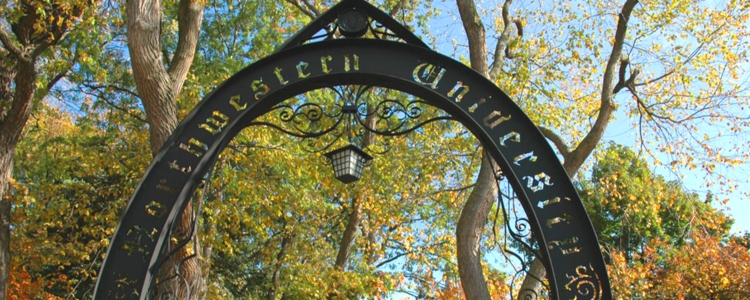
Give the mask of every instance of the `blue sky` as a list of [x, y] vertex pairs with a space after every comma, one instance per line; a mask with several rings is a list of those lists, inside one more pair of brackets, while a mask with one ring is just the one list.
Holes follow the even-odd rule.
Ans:
[[[706, 180], [716, 180], [716, 175], [708, 176], [699, 168], [692, 170], [681, 168], [676, 171], [665, 166], [654, 163], [654, 157], [663, 163], [671, 161], [669, 157], [656, 151], [650, 145], [653, 156], [645, 155], [655, 173], [664, 177], [669, 180], [678, 180], [682, 182], [686, 190], [704, 195], [709, 192], [714, 194], [721, 200], [713, 202], [716, 207], [733, 217], [735, 221], [732, 232], [750, 231], [750, 219], [741, 217], [743, 213], [750, 212], [750, 202], [744, 194], [749, 192], [742, 189], [744, 183], [750, 182], [750, 166], [744, 165], [734, 168], [724, 168], [717, 172], [730, 179], [734, 180], [739, 187], [732, 192], [722, 192], [719, 183], [706, 188]], [[432, 18], [428, 25], [431, 33], [437, 38], [437, 52], [456, 58], [460, 55], [468, 55], [467, 43], [465, 39], [465, 33], [454, 1], [434, 1], [433, 6], [441, 11], [440, 15]], [[621, 108], [616, 114], [615, 120], [610, 123], [600, 145], [605, 145], [609, 141], [628, 146], [638, 151], [641, 145], [638, 144], [638, 130], [634, 121], [629, 119]], [[487, 29], [488, 47], [494, 47], [496, 33], [490, 27], [492, 20], [486, 17], [482, 20]], [[491, 13], [496, 10], [494, 5], [503, 1], [477, 1], [478, 10], [486, 9]], [[713, 126], [701, 127], [700, 135], [706, 132], [712, 135], [728, 128]], [[623, 90], [616, 101], [630, 101], [630, 95]], [[718, 139], [717, 143], [728, 143], [737, 142], [728, 138]], [[514, 6], [534, 6], [534, 3], [514, 3]], [[728, 205], [720, 205], [723, 199], [729, 199]], [[604, 49], [602, 53], [609, 53], [609, 49]], [[750, 64], [745, 69], [750, 69]]]

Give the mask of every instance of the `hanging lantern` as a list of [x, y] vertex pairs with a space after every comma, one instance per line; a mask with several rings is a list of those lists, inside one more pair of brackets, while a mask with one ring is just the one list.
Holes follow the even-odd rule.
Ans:
[[348, 146], [335, 150], [325, 154], [331, 161], [334, 171], [335, 177], [342, 182], [349, 183], [359, 180], [362, 174], [363, 169], [366, 162], [373, 158], [360, 149], [353, 145], [348, 145]]

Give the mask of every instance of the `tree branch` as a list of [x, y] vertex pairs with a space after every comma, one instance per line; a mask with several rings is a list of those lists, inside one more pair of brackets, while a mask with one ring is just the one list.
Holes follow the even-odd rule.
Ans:
[[489, 212], [494, 201], [494, 196], [497, 192], [497, 186], [494, 171], [495, 164], [488, 155], [484, 155], [476, 184], [461, 212], [456, 231], [457, 253], [459, 268], [459, 273], [463, 289], [467, 299], [476, 299], [487, 300], [491, 299], [482, 268], [480, 248], [480, 243], [484, 226], [487, 221]]
[[178, 7], [178, 19], [179, 35], [177, 48], [168, 69], [169, 76], [172, 81], [172, 88], [174, 95], [178, 94], [183, 84], [193, 60], [195, 54], [198, 41], [204, 8], [200, 1], [192, 0], [180, 0]]
[[621, 61], [622, 50], [626, 36], [628, 23], [632, 12], [639, 0], [627, 0], [623, 6], [619, 15], [612, 51], [609, 57], [605, 70], [602, 84], [600, 106], [598, 115], [595, 123], [587, 135], [570, 155], [569, 159], [565, 161], [564, 166], [566, 171], [570, 176], [574, 175], [596, 146], [601, 139], [611, 118], [611, 115], [615, 108], [614, 103], [612, 102], [614, 94], [614, 78], [616, 70]]
[[630, 61], [628, 55], [623, 55], [621, 59], [619, 68], [618, 77], [618, 81], [613, 90], [613, 94], [617, 94], [622, 88], [628, 87], [628, 89], [634, 92], [634, 89], [631, 89], [631, 87], [634, 87], [634, 83], [635, 79], [640, 72], [639, 68], [631, 71], [630, 77], [626, 78], [626, 72]]
[[396, 3], [396, 4], [391, 10], [389, 14], [392, 17], [399, 13], [398, 12], [404, 8], [406, 1], [407, 0], [402, 0]]
[[316, 18], [316, 16], [317, 14], [310, 10], [304, 7], [296, 0], [286, 0], [286, 2], [290, 3], [301, 11], [306, 15], [312, 19]]
[[570, 150], [561, 136], [556, 133], [550, 129], [541, 126], [537, 126], [541, 133], [554, 144], [562, 156], [564, 160], [567, 160], [570, 154]]
[[493, 57], [493, 61], [491, 69], [489, 71], [489, 77], [492, 81], [499, 76], [502, 71], [502, 66], [503, 68], [505, 58], [513, 58], [510, 52], [509, 43], [510, 45], [510, 38], [513, 28], [513, 24], [516, 27], [518, 36], [522, 38], [523, 32], [523, 25], [520, 19], [510, 17], [510, 5], [512, 4], [512, 0], [506, 0], [502, 7], [503, 31], [498, 39]]
[[473, 0], [457, 0], [458, 9], [466, 32], [469, 44], [469, 49], [471, 68], [486, 77], [488, 76], [488, 68], [486, 59], [487, 53], [485, 38], [485, 29], [477, 12], [475, 4]]
[[0, 27], [0, 40], [2, 43], [4, 48], [12, 55], [17, 59], [29, 62], [31, 58], [20, 48], [15, 45], [9, 33], [4, 29]]
[[46, 40], [44, 40], [35, 47], [33, 49], [29, 55], [32, 59], [35, 59], [39, 57], [42, 53], [48, 49], [51, 45], [50, 41]]
[[316, 17], [320, 15], [320, 11], [311, 3], [310, 4], [309, 0], [302, 0], [305, 5], [314, 15]]
[[[563, 165], [566, 172], [572, 178], [585, 160], [591, 153], [601, 139], [608, 124], [615, 107], [612, 101], [614, 94], [614, 78], [616, 69], [620, 63], [620, 69], [619, 74], [624, 77], [623, 67], [628, 65], [621, 62], [622, 50], [626, 36], [628, 23], [631, 14], [638, 0], [627, 0], [623, 6], [619, 15], [612, 51], [610, 55], [605, 69], [601, 92], [601, 103], [598, 115], [595, 123], [592, 128], [577, 147], [568, 156]], [[538, 255], [532, 262], [532, 266], [524, 280], [521, 287], [522, 293], [518, 296], [520, 300], [528, 293], [538, 295], [542, 285], [541, 278], [545, 277], [546, 271]]]

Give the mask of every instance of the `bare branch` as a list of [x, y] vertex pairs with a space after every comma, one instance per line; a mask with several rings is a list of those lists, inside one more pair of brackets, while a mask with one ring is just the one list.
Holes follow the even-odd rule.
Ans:
[[393, 17], [397, 14], [404, 8], [406, 1], [407, 0], [402, 0], [396, 3], [396, 4], [391, 10], [389, 14], [392, 18]]
[[[661, 75], [651, 79], [649, 79], [643, 82], [638, 83], [634, 83], [635, 86], [641, 86], [649, 84], [658, 81], [662, 80], [667, 77], [675, 73], [677, 69], [675, 68]], [[700, 52], [700, 51], [706, 44], [712, 40], [704, 41], [699, 44], [691, 53], [681, 64], [686, 64], [693, 60]], [[719, 32], [721, 32], [725, 26], [725, 24], [720, 25], [708, 36], [712, 36]]]
[[48, 82], [44, 90], [40, 90], [39, 93], [41, 95], [40, 99], [48, 95], [52, 89], [60, 80], [66, 76], [72, 68], [77, 58], [76, 56], [70, 64], [68, 64], [67, 68], [56, 75]]
[[[113, 108], [122, 112], [130, 116], [139, 121], [146, 123], [146, 119], [139, 115], [135, 114], [130, 110], [124, 107], [118, 105], [109, 99], [108, 97], [102, 96], [100, 91], [99, 94], [95, 94], [96, 97], [107, 104]], [[138, 96], [136, 93], [125, 88], [114, 85], [99, 85], [84, 83], [80, 85], [95, 91], [99, 91], [103, 89], [112, 89], [116, 91], [131, 95], [132, 96], [138, 98]], [[88, 92], [83, 91], [84, 93], [89, 94]], [[94, 93], [92, 90], [91, 94]]]
[[317, 15], [314, 11], [310, 10], [309, 9], [304, 7], [296, 0], [287, 0], [285, 1], [291, 4], [297, 8], [302, 12], [309, 17], [313, 19], [316, 18], [316, 14]]
[[617, 94], [621, 89], [627, 87], [632, 92], [634, 92], [635, 79], [640, 72], [640, 69], [631, 70], [630, 76], [626, 79], [627, 68], [629, 67], [629, 63], [630, 61], [627, 55], [623, 55], [621, 59], [619, 68], [618, 77], [618, 81], [613, 90], [613, 94]]
[[315, 16], [319, 16], [320, 15], [320, 11], [311, 3], [310, 4], [309, 0], [302, 0], [305, 5]]
[[489, 78], [492, 80], [499, 76], [503, 66], [505, 58], [512, 58], [514, 57], [510, 51], [510, 38], [514, 25], [516, 29], [518, 36], [522, 38], [523, 32], [523, 25], [521, 20], [517, 18], [510, 18], [510, 5], [512, 4], [512, 0], [506, 0], [502, 7], [503, 30], [497, 42], [493, 57], [493, 63], [491, 68], [489, 71]]
[[517, 34], [519, 37], [523, 37], [523, 24], [520, 18], [515, 18], [514, 17], [513, 22], [516, 26]]
[[110, 84], [108, 85], [96, 85], [92, 84], [82, 83], [82, 85], [88, 88], [95, 90], [106, 89], [110, 89], [114, 90], [118, 92], [124, 93], [136, 98], [140, 98], [140, 96], [135, 92], [129, 89], [119, 86]]
[[37, 58], [45, 51], [51, 46], [51, 42], [48, 38], [39, 44], [35, 47], [33, 49], [29, 55], [31, 59], [35, 59]]
[[537, 126], [541, 133], [554, 144], [560, 153], [563, 157], [566, 162], [570, 154], [570, 150], [561, 136], [556, 133], [550, 129], [541, 126]]

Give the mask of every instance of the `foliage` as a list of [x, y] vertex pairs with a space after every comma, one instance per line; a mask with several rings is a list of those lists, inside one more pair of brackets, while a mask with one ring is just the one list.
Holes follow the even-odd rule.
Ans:
[[[46, 292], [61, 297], [84, 298], [91, 293], [100, 264], [125, 202], [130, 196], [147, 162], [137, 149], [139, 144], [143, 152], [143, 135], [140, 141], [136, 140], [137, 135], [122, 137], [119, 128], [98, 128], [96, 120], [81, 118], [74, 122], [68, 114], [46, 107], [27, 128], [26, 137], [19, 146], [18, 154], [21, 159], [16, 160], [16, 179], [11, 190], [13, 205], [13, 266], [20, 272], [17, 276], [30, 284], [44, 286]], [[121, 127], [133, 132], [139, 128]]]
[[598, 160], [593, 166], [590, 178], [580, 183], [582, 198], [601, 243], [607, 247], [621, 251], [625, 256], [627, 261], [631, 261], [633, 255], [640, 254], [649, 242], [658, 239], [669, 242], [674, 247], [682, 246], [693, 230], [701, 229], [720, 235], [726, 232], [733, 222], [727, 216], [713, 208], [710, 203], [711, 195], [707, 196], [710, 201], [704, 202], [698, 194], [684, 191], [679, 182], [667, 181], [663, 176], [654, 174], [649, 165], [633, 151], [623, 146], [611, 143], [608, 147], [597, 154]]
[[703, 202], [697, 194], [684, 191], [678, 183], [666, 181], [662, 176], [653, 174], [648, 164], [633, 151], [620, 145], [611, 144], [598, 155], [600, 159], [594, 164], [590, 178], [580, 184], [584, 201], [599, 236], [602, 247], [606, 249], [614, 295], [622, 299], [733, 299], [746, 298], [750, 289], [747, 265], [750, 254], [747, 247], [741, 245], [741, 237], [730, 237], [728, 233], [732, 220], [710, 204], [711, 194], [706, 197], [710, 200]]
[[[566, 162], [572, 161], [567, 145], [582, 145], [600, 111], [612, 109], [620, 117], [630, 117], [644, 152], [634, 152], [621, 146], [609, 146], [590, 160], [591, 177], [579, 172], [582, 195], [607, 252], [616, 291], [622, 298], [747, 298], [747, 238], [726, 237], [731, 221], [696, 194], [688, 191], [679, 183], [654, 174], [643, 160], [646, 154], [677, 172], [699, 169], [712, 176], [704, 182], [726, 191], [740, 187], [724, 172], [747, 161], [745, 106], [749, 6], [743, 1], [720, 2], [654, 1], [637, 4], [623, 39], [624, 55], [610, 56], [623, 1], [483, 2], [478, 7], [489, 32], [484, 42], [498, 45], [506, 32], [511, 32], [504, 51], [479, 57], [493, 62], [492, 80], [515, 99], [545, 131]], [[205, 197], [199, 232], [209, 278], [209, 299], [281, 298], [304, 299], [386, 298], [394, 290], [442, 299], [462, 299], [456, 261], [455, 226], [479, 168], [479, 152], [468, 132], [452, 123], [435, 123], [414, 135], [391, 140], [390, 150], [378, 156], [359, 183], [346, 187], [332, 179], [320, 155], [307, 153], [300, 142], [267, 128], [253, 127], [242, 132], [219, 158]], [[3, 2], [2, 25], [15, 23], [29, 6], [46, 15], [29, 35], [30, 40], [45, 41], [45, 30], [66, 26], [67, 35], [51, 36], [61, 46], [40, 52], [39, 79], [33, 84], [43, 92], [35, 97], [63, 105], [62, 109], [39, 105], [17, 153], [10, 197], [13, 207], [11, 298], [56, 297], [83, 298], [89, 295], [100, 262], [121, 210], [148, 162], [149, 152], [146, 118], [127, 50], [124, 5], [52, 0], [64, 13], [50, 14], [53, 3], [40, 1]], [[176, 101], [179, 117], [184, 117], [199, 100], [231, 74], [274, 51], [288, 37], [336, 1], [287, 1], [207, 1], [196, 56]], [[376, 4], [430, 40], [438, 33], [428, 19], [438, 13], [438, 2], [386, 0]], [[163, 1], [160, 30], [166, 62], [177, 51], [179, 38], [178, 1]], [[351, 215], [361, 215], [351, 256], [343, 267], [333, 266]], [[492, 298], [510, 293], [509, 274], [484, 264]], [[616, 62], [611, 100], [601, 92], [609, 60]], [[465, 42], [453, 25], [445, 26], [451, 35], [439, 39], [456, 39], [457, 57], [466, 56]], [[84, 4], [90, 6], [81, 17], [64, 18], [66, 11]], [[318, 90], [295, 100], [310, 98], [330, 100], [330, 94]], [[487, 237], [481, 251], [498, 250]], [[5, 112], [6, 99], [1, 99], [0, 116]], [[603, 97], [615, 103], [606, 108]]]
[[750, 255], [747, 248], [731, 240], [727, 242], [704, 231], [697, 231], [690, 234], [686, 245], [676, 248], [668, 243], [657, 239], [645, 246], [642, 255], [638, 255], [637, 260], [633, 263], [626, 262], [625, 255], [619, 251], [613, 251], [610, 273], [616, 294], [621, 299], [744, 299], [750, 295], [750, 273], [748, 269], [750, 262]]
[[[362, 179], [355, 184], [345, 186], [333, 178], [320, 153], [305, 153], [308, 143], [280, 135], [277, 131], [259, 127], [250, 127], [234, 140], [220, 158], [214, 175], [213, 192], [207, 200], [205, 228], [213, 228], [204, 240], [212, 248], [211, 278], [222, 281], [224, 288], [236, 298], [258, 297], [268, 294], [273, 286], [273, 276], [277, 266], [282, 265], [280, 293], [308, 298], [339, 297], [336, 295], [382, 295], [397, 287], [393, 279], [398, 275], [411, 277], [435, 271], [454, 274], [452, 229], [463, 196], [463, 186], [468, 184], [475, 166], [465, 164], [466, 160], [477, 154], [463, 129], [447, 123], [434, 123], [420, 129], [420, 134], [388, 140], [388, 151], [377, 156]], [[355, 205], [361, 205], [361, 220], [351, 259], [342, 272], [333, 267], [331, 254], [337, 252], [343, 233]], [[243, 280], [237, 280], [237, 265], [241, 271]], [[332, 276], [318, 276], [323, 269]], [[374, 149], [386, 145], [376, 141]], [[441, 155], [447, 151], [457, 155]]]

